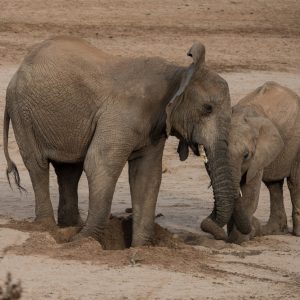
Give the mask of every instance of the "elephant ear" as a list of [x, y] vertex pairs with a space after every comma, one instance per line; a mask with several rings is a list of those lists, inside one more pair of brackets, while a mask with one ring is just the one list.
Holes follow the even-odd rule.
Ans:
[[185, 161], [187, 159], [189, 154], [189, 150], [188, 143], [183, 140], [180, 140], [180, 141], [178, 145], [177, 151], [179, 155], [181, 161]]
[[197, 144], [189, 143], [184, 140], [180, 140], [179, 144], [178, 145], [177, 151], [179, 155], [181, 161], [185, 161], [188, 157], [189, 153], [189, 148], [191, 148], [193, 152], [196, 156], [200, 156], [200, 151], [199, 153], [198, 145]]
[[205, 49], [204, 45], [199, 42], [195, 43], [188, 52], [187, 55], [193, 58], [193, 62], [187, 69], [183, 74], [180, 83], [179, 87], [169, 102], [166, 108], [167, 119], [166, 120], [166, 129], [167, 137], [170, 133], [171, 129], [171, 123], [170, 119], [171, 113], [175, 105], [179, 105], [178, 104], [182, 98], [181, 97], [197, 72], [198, 71], [203, 68], [205, 61]]
[[199, 147], [198, 149], [198, 144], [190, 142], [189, 145], [189, 146], [192, 150], [193, 152], [196, 156], [200, 156]]
[[266, 167], [277, 157], [284, 147], [284, 143], [278, 130], [275, 126], [269, 119], [262, 117], [246, 117], [245, 119], [248, 124], [258, 132], [257, 140], [256, 141], [255, 152], [247, 172], [246, 179], [247, 184], [256, 176], [258, 172]]

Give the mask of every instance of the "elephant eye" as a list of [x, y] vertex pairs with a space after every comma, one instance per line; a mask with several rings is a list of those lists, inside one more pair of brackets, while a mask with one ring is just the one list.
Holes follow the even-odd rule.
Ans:
[[207, 114], [207, 115], [212, 113], [213, 111], [213, 106], [210, 104], [204, 104], [203, 107], [205, 114]]
[[244, 160], [246, 160], [250, 157], [248, 149], [247, 151], [246, 149], [243, 156]]

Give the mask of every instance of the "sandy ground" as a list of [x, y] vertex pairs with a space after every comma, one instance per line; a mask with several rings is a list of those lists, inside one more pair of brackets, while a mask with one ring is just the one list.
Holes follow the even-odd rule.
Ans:
[[[177, 140], [172, 138], [168, 140], [164, 155], [165, 171], [159, 197], [157, 212], [163, 215], [157, 219], [158, 223], [177, 236], [184, 237], [196, 245], [192, 246], [183, 244], [175, 238], [167, 247], [161, 247], [105, 251], [96, 242], [89, 240], [76, 244], [57, 244], [49, 233], [37, 231], [15, 220], [32, 220], [34, 216], [33, 194], [28, 174], [22, 162], [12, 132], [9, 139], [9, 150], [20, 171], [22, 183], [28, 191], [24, 196], [10, 189], [5, 177], [6, 163], [0, 141], [0, 223], [7, 223], [0, 228], [0, 284], [4, 281], [6, 272], [11, 271], [14, 279], [21, 279], [24, 290], [24, 299], [300, 299], [300, 239], [291, 235], [261, 237], [239, 246], [213, 240], [199, 229], [200, 222], [212, 209], [212, 190], [208, 189], [209, 181], [201, 161], [196, 157], [190, 156], [186, 162], [180, 162], [176, 154]], [[184, 64], [190, 63], [184, 55], [194, 40], [200, 40], [207, 46], [207, 64], [220, 73], [228, 80], [233, 104], [246, 94], [269, 79], [291, 88], [300, 94], [300, 5], [298, 1], [198, 1], [194, 0], [140, 1], [1, 1], [0, 3], [0, 121], [2, 125], [5, 90], [8, 83], [27, 50], [35, 43], [51, 36], [64, 34], [84, 37], [93, 44], [113, 54], [127, 56], [154, 55]], [[127, 171], [126, 166], [117, 185], [112, 211], [115, 215], [122, 212], [130, 205]], [[259, 206], [256, 216], [263, 222], [267, 222], [269, 211], [268, 191], [262, 187]], [[86, 178], [82, 176], [79, 191], [81, 214], [86, 217], [88, 193]], [[56, 211], [58, 195], [56, 179], [51, 169], [51, 198]], [[291, 230], [291, 207], [289, 195], [285, 186], [285, 203]]]

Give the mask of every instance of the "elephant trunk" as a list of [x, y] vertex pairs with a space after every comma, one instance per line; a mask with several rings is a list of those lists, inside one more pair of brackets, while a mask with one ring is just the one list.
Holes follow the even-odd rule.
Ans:
[[[233, 168], [235, 190], [239, 190], [241, 192], [236, 196], [233, 214], [234, 225], [235, 224], [237, 228], [240, 233], [244, 234], [248, 234], [252, 231], [251, 221], [245, 210], [245, 206], [242, 193], [242, 188], [245, 183], [246, 173], [241, 179], [241, 174], [240, 176], [241, 171], [239, 169]], [[236, 165], [239, 166], [239, 164]]]
[[220, 139], [215, 144], [214, 149], [206, 149], [208, 160], [208, 166], [207, 166], [211, 180], [215, 202], [214, 203], [214, 209], [210, 216], [201, 222], [201, 227], [203, 231], [213, 234], [216, 239], [226, 239], [227, 236], [222, 228], [224, 225], [228, 223], [231, 218], [234, 208], [235, 197], [237, 193], [233, 183], [232, 172], [228, 157], [228, 147], [226, 139]]
[[236, 201], [235, 205], [234, 210], [233, 216], [234, 222], [238, 230], [243, 234], [248, 234], [250, 233], [252, 229], [251, 222], [250, 218], [246, 214], [242, 204], [242, 199], [240, 196]]

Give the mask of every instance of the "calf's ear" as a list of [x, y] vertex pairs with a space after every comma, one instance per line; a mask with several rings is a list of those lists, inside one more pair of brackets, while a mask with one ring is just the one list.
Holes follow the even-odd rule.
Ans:
[[255, 152], [249, 166], [247, 173], [246, 179], [246, 183], [249, 183], [256, 175], [260, 170], [262, 170], [275, 160], [284, 147], [284, 143], [280, 134], [278, 130], [271, 120], [267, 118], [263, 117], [246, 117], [246, 122], [252, 127], [257, 129], [258, 135], [256, 138]]

